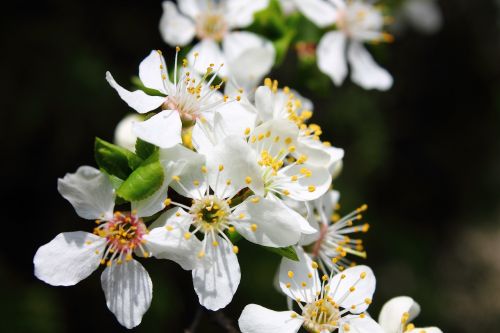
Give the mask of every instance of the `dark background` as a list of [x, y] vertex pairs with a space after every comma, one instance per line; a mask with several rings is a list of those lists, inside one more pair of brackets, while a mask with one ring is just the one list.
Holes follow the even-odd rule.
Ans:
[[[370, 313], [376, 317], [382, 304], [393, 296], [410, 295], [421, 304], [423, 311], [416, 321], [417, 326], [437, 325], [447, 332], [495, 332], [500, 324], [500, 99], [500, 18], [498, 1], [455, 0], [440, 2], [444, 17], [444, 26], [437, 34], [426, 36], [409, 29], [381, 52], [375, 50], [378, 61], [396, 77], [393, 89], [386, 93], [364, 91], [348, 81], [343, 87], [314, 90], [307, 85], [307, 67], [295, 72], [297, 58], [291, 53], [282, 67], [272, 74], [280, 83], [292, 86], [314, 101], [316, 108], [313, 120], [323, 126], [324, 138], [346, 149], [345, 168], [335, 185], [342, 193], [342, 212], [346, 213], [365, 202], [370, 206], [366, 216], [372, 227], [365, 239], [369, 256], [366, 261], [375, 271], [379, 283]], [[103, 78], [105, 71], [110, 69], [121, 83], [136, 73], [139, 62], [154, 48], [167, 49], [156, 28], [161, 14], [160, 1], [54, 1], [12, 2], [2, 8], [2, 77], [0, 81], [2, 97], [2, 211], [4, 230], [0, 258], [0, 329], [4, 332], [125, 332], [106, 308], [98, 271], [75, 287], [51, 287], [33, 277], [32, 258], [37, 248], [51, 240], [60, 231], [91, 230], [91, 225], [77, 217], [72, 208], [56, 191], [56, 179], [84, 164], [93, 165], [93, 142], [95, 135], [111, 141], [115, 125], [129, 110]], [[189, 326], [198, 307], [189, 274], [171, 262], [149, 260], [144, 263], [154, 282], [154, 302], [136, 332], [179, 332]], [[255, 303], [278, 310], [285, 310], [285, 299], [273, 290], [272, 281], [279, 257], [243, 244], [239, 256], [242, 267], [242, 281], [234, 300], [224, 311], [228, 319], [236, 320], [245, 304]], [[203, 313], [199, 332], [223, 332], [211, 313]]]

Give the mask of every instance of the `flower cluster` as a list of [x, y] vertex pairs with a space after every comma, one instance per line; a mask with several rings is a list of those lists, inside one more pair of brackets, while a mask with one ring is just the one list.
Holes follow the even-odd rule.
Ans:
[[[238, 324], [243, 332], [297, 332], [301, 326], [310, 332], [356, 331], [361, 332], [439, 332], [437, 328], [416, 329], [409, 322], [418, 314], [418, 306], [410, 297], [399, 297], [386, 304], [377, 323], [366, 312], [375, 290], [375, 277], [369, 266], [357, 266], [352, 258], [367, 258], [361, 235], [369, 230], [369, 224], [362, 221], [367, 204], [342, 217], [338, 213], [339, 192], [332, 189], [332, 181], [341, 173], [344, 151], [321, 139], [321, 126], [310, 122], [314, 105], [297, 92], [265, 76], [273, 65], [276, 53], [271, 41], [252, 32], [234, 30], [251, 26], [255, 13], [269, 6], [267, 1], [226, 0], [214, 1], [178, 0], [164, 2], [160, 30], [165, 41], [176, 49], [173, 59], [166, 59], [161, 51], [153, 49], [139, 65], [140, 89], [131, 91], [118, 84], [109, 71], [105, 79], [128, 106], [137, 112], [117, 128], [116, 139], [123, 147], [96, 138], [95, 153], [99, 169], [85, 165], [58, 180], [58, 192], [70, 203], [81, 218], [96, 221], [93, 231], [64, 232], [39, 248], [34, 257], [35, 275], [48, 284], [59, 286], [75, 285], [103, 265], [101, 281], [108, 307], [124, 327], [131, 328], [139, 325], [152, 300], [152, 281], [140, 261], [146, 258], [169, 259], [192, 272], [193, 286], [201, 305], [213, 311], [226, 307], [236, 293], [241, 277], [237, 242], [240, 238], [283, 255], [278, 278], [281, 291], [290, 298], [289, 311], [275, 312], [253, 304], [243, 310]], [[361, 1], [294, 0], [287, 3], [320, 27], [331, 29], [322, 38], [317, 48], [318, 67], [338, 85], [344, 80], [350, 63], [352, 80], [365, 88], [389, 89], [392, 77], [376, 64], [361, 43], [391, 41], [392, 37], [383, 31], [384, 17], [375, 6]], [[184, 56], [182, 48], [195, 38], [199, 41]]]

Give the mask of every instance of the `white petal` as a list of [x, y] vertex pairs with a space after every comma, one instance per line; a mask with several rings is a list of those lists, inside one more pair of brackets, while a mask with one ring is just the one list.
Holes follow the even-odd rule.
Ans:
[[115, 81], [110, 72], [106, 72], [106, 79], [111, 86], [117, 91], [119, 95], [129, 106], [135, 110], [140, 113], [146, 113], [156, 109], [165, 102], [165, 98], [160, 96], [152, 96], [148, 95], [141, 90], [137, 90], [132, 92], [127, 90], [122, 87]]
[[403, 296], [392, 298], [392, 299], [385, 303], [380, 312], [378, 320], [379, 323], [383, 328], [386, 333], [395, 333], [399, 332], [400, 327], [402, 318], [404, 313], [408, 313], [410, 315], [406, 321], [410, 322], [419, 314], [420, 310], [419, 306], [411, 297]]
[[56, 236], [53, 240], [39, 248], [34, 256], [35, 276], [46, 283], [56, 286], [70, 286], [79, 282], [89, 276], [92, 272], [98, 268], [106, 243], [105, 239], [90, 233], [78, 231], [79, 232], [72, 232], [62, 233]]
[[261, 86], [257, 88], [255, 95], [255, 103], [259, 116], [262, 121], [267, 121], [273, 119], [274, 103], [274, 96], [270, 88], [266, 86]]
[[226, 129], [228, 126], [224, 121], [221, 115], [217, 111], [214, 115], [212, 122], [206, 119], [201, 121], [197, 121], [194, 126], [192, 132], [192, 139], [193, 145], [198, 153], [202, 154], [206, 156], [210, 155], [214, 147], [220, 142], [227, 136]]
[[236, 135], [242, 137], [244, 136], [245, 131], [247, 128], [251, 130], [255, 127], [257, 115], [256, 114], [254, 108], [248, 106], [250, 103], [243, 101], [237, 102], [233, 102], [225, 103], [217, 108], [217, 112], [221, 117], [224, 129], [224, 133], [227, 135]]
[[143, 314], [147, 311], [151, 303], [152, 297], [152, 282], [147, 272], [141, 264], [136, 259], [122, 264], [115, 264], [105, 269], [101, 276], [101, 282], [103, 290], [105, 294], [106, 302], [109, 309], [116, 317], [120, 324], [129, 329], [138, 326], [141, 322]]
[[165, 61], [158, 51], [152, 50], [148, 56], [140, 63], [139, 68], [139, 77], [144, 86], [150, 88], [157, 90], [163, 93], [166, 93], [162, 77], [163, 70], [159, 67], [165, 65]]
[[[274, 247], [284, 247], [296, 244], [300, 238], [301, 234], [301, 230], [299, 225], [294, 220], [289, 218], [288, 210], [281, 205], [275, 202], [261, 197], [251, 196], [238, 206], [235, 210], [232, 215], [237, 220], [233, 224], [238, 232], [245, 238], [254, 243], [265, 246]], [[258, 227], [253, 232], [251, 225]], [[252, 202], [255, 198], [259, 198], [258, 202]], [[240, 219], [240, 214], [245, 217]]]
[[[246, 177], [250, 177], [251, 181], [250, 187], [257, 192], [263, 192], [264, 185], [261, 176], [261, 172], [257, 163], [257, 157], [255, 153], [241, 137], [233, 136], [228, 136], [214, 148], [207, 160], [207, 164], [209, 169], [209, 181], [211, 186], [219, 197], [230, 197], [243, 188], [249, 186], [246, 182]], [[219, 172], [219, 166], [223, 166], [223, 170]]]
[[163, 4], [163, 14], [160, 20], [159, 29], [164, 41], [171, 46], [184, 46], [191, 42], [191, 41], [195, 35], [195, 25], [193, 21], [179, 13], [174, 3], [170, 1], [165, 1]]
[[258, 11], [265, 9], [269, 5], [269, 0], [254, 0], [250, 1], [246, 0], [232, 0], [226, 2], [227, 8], [226, 18], [228, 21], [230, 27], [235, 27], [240, 28], [249, 26], [253, 22], [254, 14]]
[[107, 219], [112, 218], [115, 200], [115, 195], [113, 187], [107, 175], [92, 167], [88, 166], [82, 166], [73, 174], [67, 174], [62, 178], [58, 179], [58, 191], [64, 198], [70, 202], [79, 216], [85, 219]]
[[292, 311], [285, 311], [279, 312], [271, 310], [255, 304], [249, 304], [244, 309], [238, 320], [239, 327], [242, 333], [293, 333], [298, 332], [304, 321], [303, 319], [298, 317], [292, 319], [292, 315], [296, 313]]
[[389, 333], [384, 331], [382, 327], [374, 320], [370, 317], [366, 316], [362, 318], [358, 316], [346, 315], [348, 316], [343, 317], [340, 323], [339, 328], [339, 333], [346, 333], [350, 332], [363, 333]]
[[180, 181], [173, 181], [169, 184], [176, 192], [186, 197], [193, 198], [199, 198], [201, 193], [205, 193], [207, 184], [206, 181], [206, 175], [202, 171], [202, 166], [206, 165], [205, 156], [197, 153], [181, 145], [177, 145], [170, 149], [162, 150], [160, 152], [160, 161], [164, 166], [168, 173], [167, 177], [178, 176]]
[[[369, 307], [369, 302], [365, 302], [367, 299], [371, 301], [375, 289], [376, 281], [375, 277], [371, 269], [368, 266], [361, 265], [349, 268], [342, 272], [334, 276], [330, 282], [330, 295], [337, 304], [344, 308], [349, 309], [351, 313], [360, 313], [365, 311]], [[355, 288], [354, 291], [350, 291], [351, 286]], [[352, 306], [356, 306], [353, 310]], [[364, 278], [361, 277], [366, 274]]]
[[299, 225], [302, 234], [313, 234], [317, 232], [317, 230], [311, 226], [309, 222], [302, 215], [297, 212], [292, 208], [285, 204], [283, 200], [279, 199], [278, 197], [271, 193], [267, 193], [269, 194], [266, 197], [267, 199], [272, 200], [280, 205], [281, 205], [288, 211], [289, 219], [295, 223]]
[[[310, 303], [315, 301], [317, 292], [321, 291], [321, 282], [320, 282], [317, 269], [312, 268], [313, 263], [310, 257], [304, 253], [301, 247], [295, 247], [299, 260], [300, 261], [294, 261], [286, 258], [282, 258], [279, 270], [279, 281], [282, 292], [294, 300], [298, 298], [305, 302]], [[306, 286], [304, 288], [301, 284], [305, 282]], [[293, 275], [290, 279], [290, 271]], [[289, 289], [287, 286], [288, 282], [290, 285]]]
[[211, 242], [207, 243], [206, 255], [204, 259], [209, 259], [211, 264], [204, 267], [192, 270], [194, 288], [198, 296], [200, 304], [210, 310], [215, 311], [228, 305], [231, 301], [239, 285], [241, 276], [240, 269], [237, 257], [232, 248], [232, 244], [216, 235], [216, 241], [220, 244], [217, 246], [212, 246]]
[[347, 67], [345, 51], [346, 49], [346, 37], [344, 33], [339, 31], [333, 31], [325, 34], [320, 41], [317, 50], [317, 56], [318, 66], [321, 71], [329, 76], [337, 86], [342, 84], [347, 74]]
[[[331, 184], [331, 178], [330, 173], [325, 167], [319, 167], [307, 164], [301, 164], [297, 165], [290, 165], [278, 171], [279, 176], [284, 178], [283, 183], [283, 187], [290, 192], [289, 197], [296, 200], [303, 201], [310, 201], [318, 198], [328, 190]], [[305, 168], [312, 172], [312, 176], [308, 177], [303, 176], [300, 171]], [[298, 181], [292, 181], [292, 176], [298, 176]]]
[[200, 11], [199, 0], [181, 0], [179, 1], [178, 2], [179, 10], [184, 14], [188, 16], [194, 20], [200, 13]]
[[[216, 42], [210, 39], [203, 39], [193, 47], [187, 56], [190, 65], [193, 66], [196, 71], [201, 74], [205, 74], [210, 64], [214, 64], [217, 69], [221, 64], [225, 64], [219, 71], [219, 76], [223, 77], [227, 75], [227, 65], [225, 63], [226, 62], [224, 56], [220, 47]], [[196, 61], [194, 56], [195, 52], [199, 54]]]
[[187, 239], [183, 236], [189, 229], [192, 218], [180, 208], [173, 208], [164, 213], [151, 225], [149, 234], [144, 236], [146, 249], [155, 257], [159, 259], [167, 259], [172, 260], [179, 264], [184, 270], [191, 270], [198, 266], [199, 260], [197, 256], [201, 248], [201, 241], [194, 237]]
[[337, 15], [337, 11], [332, 4], [327, 1], [321, 0], [299, 0], [294, 3], [302, 13], [305, 16], [319, 27], [325, 27], [333, 24], [336, 20]]
[[182, 123], [178, 112], [171, 110], [165, 110], [142, 122], [133, 124], [133, 130], [136, 135], [143, 140], [158, 146], [161, 148], [170, 148], [182, 142], [181, 133], [182, 127]]
[[227, 35], [223, 41], [223, 46], [224, 56], [228, 63], [228, 66], [231, 77], [241, 88], [248, 92], [254, 89], [256, 85], [260, 82], [264, 76], [270, 72], [275, 60], [275, 49], [270, 41], [250, 32], [234, 32]]
[[351, 80], [365, 89], [371, 89], [386, 90], [390, 89], [393, 83], [393, 78], [388, 72], [377, 64], [367, 50], [361, 43], [352, 41], [348, 48], [348, 57], [351, 68]]
[[134, 123], [139, 122], [143, 120], [141, 116], [135, 113], [134, 114], [130, 114], [123, 118], [117, 125], [115, 129], [114, 136], [114, 142], [118, 145], [127, 149], [135, 153], [135, 147], [137, 136], [133, 132], [132, 128]]
[[[252, 143], [249, 143], [259, 156], [264, 149], [273, 156], [277, 156], [280, 151], [284, 151], [287, 152], [290, 146], [296, 145], [299, 131], [295, 123], [289, 120], [281, 119], [272, 119], [274, 120], [267, 121], [255, 128], [255, 130], [251, 132], [251, 137], [259, 138], [260, 135], [262, 140], [256, 140]], [[278, 137], [278, 141], [276, 143], [276, 137]]]

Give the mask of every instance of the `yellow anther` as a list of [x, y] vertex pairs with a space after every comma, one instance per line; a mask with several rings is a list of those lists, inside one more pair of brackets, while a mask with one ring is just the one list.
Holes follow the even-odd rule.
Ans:
[[245, 135], [249, 135], [249, 134], [251, 130], [250, 128], [246, 128], [244, 132]]
[[246, 184], [251, 184], [252, 182], [252, 178], [250, 176], [246, 176], [248, 177], [245, 177], [245, 180]]
[[257, 224], [252, 224], [250, 227], [253, 232], [255, 232], [257, 229]]
[[184, 238], [187, 240], [189, 240], [191, 238], [192, 234], [188, 232], [185, 232], [184, 234]]
[[308, 191], [310, 192], [314, 192], [316, 189], [317, 188], [313, 185], [309, 185], [311, 186], [308, 186]]
[[177, 212], [175, 213], [176, 217], [180, 217], [181, 215], [181, 213], [179, 212]]
[[206, 166], [202, 166], [201, 168], [201, 172], [203, 173], [207, 173], [207, 167]]
[[363, 301], [368, 305], [370, 305], [372, 302], [373, 301], [369, 298], [367, 298]]
[[218, 241], [214, 241], [213, 240], [212, 245], [215, 247], [219, 246], [219, 242]]
[[205, 252], [204, 251], [200, 251], [199, 253], [198, 251], [198, 258], [203, 258], [205, 256]]
[[292, 181], [294, 182], [298, 180], [298, 176], [297, 175], [293, 175], [291, 178], [291, 182]]
[[241, 96], [238, 95], [236, 98], [236, 101], [239, 101], [237, 102], [241, 101]]
[[294, 272], [292, 271], [288, 271], [287, 275], [288, 275], [289, 278], [293, 278], [294, 276]]
[[194, 55], [195, 59], [196, 58], [199, 56], [199, 52], [195, 52]]
[[343, 273], [341, 276], [341, 279], [345, 279], [346, 277], [345, 273], [344, 275]]
[[298, 313], [292, 312], [291, 314], [291, 318], [297, 318], [298, 315], [296, 314]]
[[307, 283], [306, 282], [302, 282], [301, 285], [301, 286], [305, 288], [307, 285]]
[[194, 186], [199, 186], [200, 184], [201, 183], [197, 180], [194, 180], [193, 183]]
[[350, 331], [350, 327], [349, 324], [345, 323], [343, 326], [343, 330], [347, 332]]
[[324, 274], [321, 279], [323, 280], [321, 281], [327, 281], [329, 277], [328, 275]]
[[167, 231], [172, 231], [173, 229], [174, 228], [170, 225], [166, 225], [165, 227]]
[[238, 254], [239, 253], [239, 249], [238, 246], [233, 246], [232, 251], [233, 249], [233, 253]]
[[352, 285], [349, 289], [350, 292], [354, 292], [356, 288], [353, 286]]
[[166, 198], [163, 203], [166, 207], [170, 205], [171, 205], [171, 200], [170, 198]]
[[259, 136], [256, 138], [260, 141], [264, 139], [264, 135], [265, 134], [261, 133], [257, 135]]
[[286, 288], [290, 288], [291, 287], [291, 283], [287, 283], [285, 284]]
[[313, 276], [313, 274], [312, 273], [308, 273], [308, 278], [312, 278]]
[[288, 137], [285, 139], [285, 143], [288, 145], [290, 145], [292, 142], [292, 138]]
[[311, 265], [313, 269], [318, 269], [319, 266], [317, 262], [313, 261]]
[[282, 191], [283, 195], [288, 196], [290, 195], [290, 191], [285, 189]]
[[252, 203], [259, 203], [260, 199], [260, 197], [253, 197], [251, 200]]
[[366, 278], [367, 273], [366, 272], [362, 272], [360, 275], [361, 280], [362, 279]]
[[245, 218], [245, 214], [244, 213], [240, 213], [238, 217], [240, 218], [238, 219], [244, 219]]
[[230, 226], [229, 228], [228, 226], [228, 230], [230, 233], [234, 233], [235, 231], [235, 227], [234, 226]]
[[180, 181], [180, 177], [178, 176], [172, 176], [172, 180], [179, 182]]
[[362, 319], [366, 317], [367, 316], [363, 313], [362, 313], [358, 316]]
[[231, 181], [229, 178], [226, 182], [227, 187], [228, 186], [231, 185]]
[[292, 145], [293, 146], [289, 146], [288, 149], [288, 151], [291, 153], [295, 152], [296, 148], [296, 147]]

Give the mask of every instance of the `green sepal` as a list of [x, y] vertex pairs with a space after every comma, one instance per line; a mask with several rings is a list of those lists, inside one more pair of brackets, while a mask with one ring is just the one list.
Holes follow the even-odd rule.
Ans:
[[118, 146], [96, 137], [95, 141], [94, 150], [95, 159], [98, 166], [108, 174], [115, 176], [121, 179], [126, 179], [143, 161], [142, 159], [133, 153], [126, 149]]
[[290, 246], [281, 248], [266, 247], [262, 247], [269, 251], [277, 254], [281, 256], [289, 259], [295, 261], [299, 261], [298, 255], [297, 254], [293, 246]]
[[155, 193], [162, 185], [165, 177], [162, 165], [159, 161], [159, 152], [156, 151], [136, 169], [131, 174], [123, 183], [117, 191], [117, 195], [129, 201], [138, 201], [143, 200]]
[[136, 155], [137, 155], [144, 160], [148, 159], [154, 152], [158, 150], [158, 147], [139, 138], [137, 138], [135, 145], [135, 149]]

